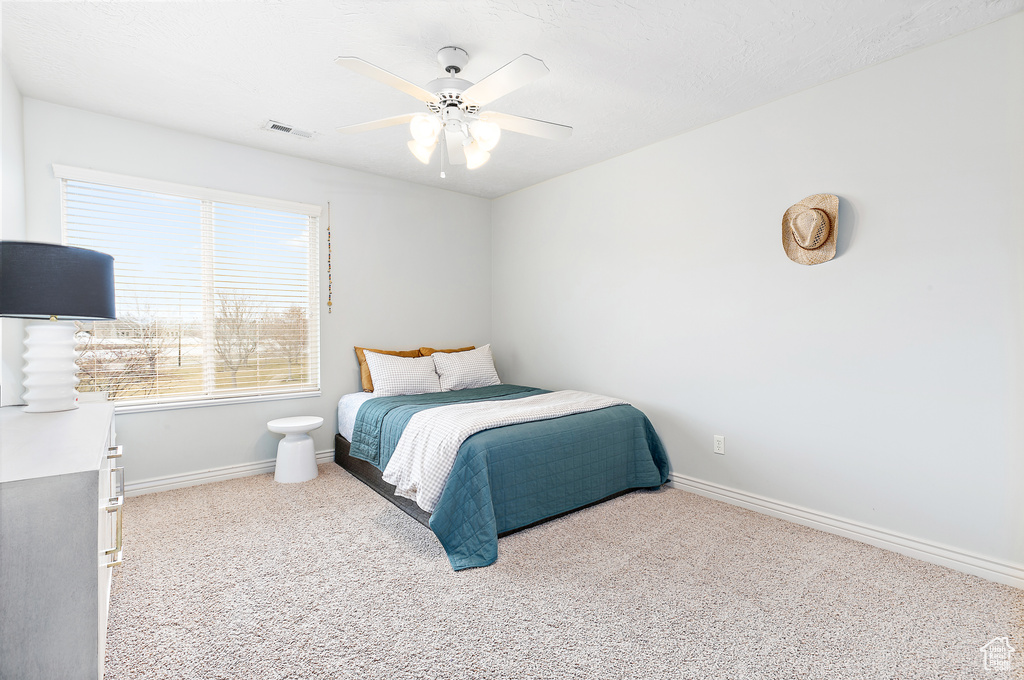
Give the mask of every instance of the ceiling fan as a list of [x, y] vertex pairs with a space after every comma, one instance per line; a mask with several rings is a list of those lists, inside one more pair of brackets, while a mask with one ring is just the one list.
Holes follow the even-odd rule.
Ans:
[[341, 133], [356, 133], [409, 123], [412, 139], [407, 145], [415, 157], [424, 164], [429, 164], [432, 154], [443, 138], [442, 179], [448, 165], [465, 165], [472, 170], [486, 163], [499, 140], [502, 130], [550, 139], [565, 139], [572, 135], [572, 127], [544, 121], [481, 109], [495, 100], [547, 74], [548, 70], [542, 61], [525, 53], [475, 84], [457, 77], [469, 60], [469, 54], [461, 48], [450, 46], [440, 49], [437, 56], [445, 74], [429, 83], [423, 88], [356, 57], [338, 57], [335, 62], [353, 71], [387, 84], [426, 103], [427, 112], [411, 113], [338, 128]]

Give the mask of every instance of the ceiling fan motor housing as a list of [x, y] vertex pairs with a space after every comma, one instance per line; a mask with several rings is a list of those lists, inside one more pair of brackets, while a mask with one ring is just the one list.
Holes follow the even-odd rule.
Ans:
[[467, 113], [476, 114], [480, 108], [474, 104], [470, 104], [463, 100], [461, 93], [473, 84], [459, 78], [440, 78], [428, 83], [427, 88], [436, 94], [439, 100], [437, 104], [427, 102], [427, 108], [434, 113], [439, 113], [447, 108], [456, 107]]

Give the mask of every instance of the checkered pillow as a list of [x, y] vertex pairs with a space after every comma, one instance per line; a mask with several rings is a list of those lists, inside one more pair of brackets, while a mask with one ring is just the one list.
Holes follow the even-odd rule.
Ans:
[[442, 391], [448, 391], [502, 384], [495, 370], [489, 344], [474, 350], [449, 353], [434, 353], [430, 357], [434, 362], [435, 367], [440, 379], [440, 386]]
[[366, 350], [364, 352], [374, 388], [374, 396], [390, 396], [436, 392], [442, 391], [432, 358], [428, 357], [402, 357], [387, 355]]

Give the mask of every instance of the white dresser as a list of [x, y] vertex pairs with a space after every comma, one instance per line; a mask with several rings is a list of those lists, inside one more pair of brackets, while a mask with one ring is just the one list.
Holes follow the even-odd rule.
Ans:
[[21, 407], [0, 407], [0, 624], [0, 678], [31, 679], [35, 678], [102, 679], [108, 606], [113, 566], [120, 562], [123, 479], [118, 462], [120, 450], [115, 447], [113, 404], [88, 402], [76, 410], [54, 413], [24, 413]]

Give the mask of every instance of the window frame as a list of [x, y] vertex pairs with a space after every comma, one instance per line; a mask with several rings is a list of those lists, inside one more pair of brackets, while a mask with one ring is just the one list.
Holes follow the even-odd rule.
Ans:
[[322, 395], [321, 313], [319, 309], [320, 287], [319, 264], [319, 222], [322, 212], [320, 205], [262, 197], [254, 195], [119, 174], [104, 171], [53, 164], [52, 169], [60, 184], [61, 243], [68, 244], [67, 212], [64, 197], [65, 180], [84, 182], [131, 190], [142, 191], [204, 201], [218, 202], [253, 208], [304, 214], [317, 221], [309, 242], [310, 311], [315, 312], [315, 329], [316, 365], [310, 372], [311, 379], [315, 378], [315, 389], [261, 394], [244, 394], [220, 397], [202, 394], [148, 403], [132, 403], [128, 401], [114, 401], [115, 413], [129, 413], [157, 411], [293, 399], [314, 398]]

